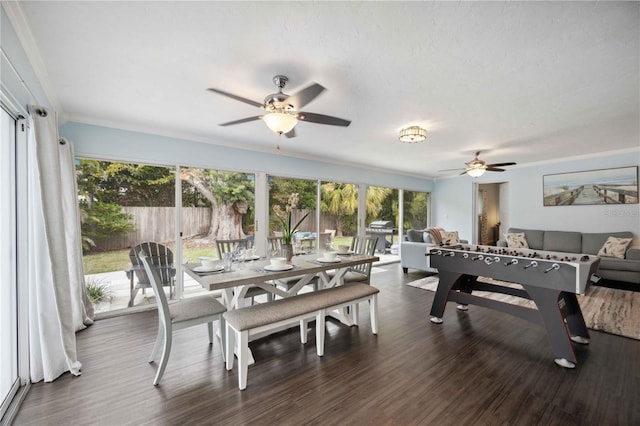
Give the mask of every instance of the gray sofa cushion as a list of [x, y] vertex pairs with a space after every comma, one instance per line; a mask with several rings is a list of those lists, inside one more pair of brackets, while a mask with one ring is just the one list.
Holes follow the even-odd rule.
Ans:
[[411, 242], [424, 242], [423, 237], [423, 232], [425, 231], [419, 230], [409, 229], [406, 234], [407, 236], [407, 240]]
[[587, 254], [597, 255], [597, 254], [607, 240], [610, 235], [617, 238], [633, 238], [633, 234], [630, 232], [613, 232], [611, 233], [582, 233], [582, 248], [581, 252]]
[[558, 231], [545, 231], [543, 249], [549, 251], [554, 251], [572, 253], [580, 253], [582, 248], [582, 235], [580, 232]]
[[541, 230], [528, 230], [517, 228], [509, 228], [507, 233], [525, 233], [525, 237], [530, 249], [538, 250], [542, 250], [544, 246], [544, 240], [543, 242], [545, 232]]
[[601, 257], [600, 262], [599, 269], [612, 270], [626, 271], [635, 272], [640, 272], [640, 261], [634, 260], [621, 259], [609, 257]]

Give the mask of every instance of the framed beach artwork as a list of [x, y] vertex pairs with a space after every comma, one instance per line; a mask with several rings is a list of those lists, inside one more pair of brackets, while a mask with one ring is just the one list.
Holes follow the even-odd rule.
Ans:
[[638, 166], [626, 167], [546, 175], [543, 176], [544, 206], [590, 205], [607, 204], [638, 204]]

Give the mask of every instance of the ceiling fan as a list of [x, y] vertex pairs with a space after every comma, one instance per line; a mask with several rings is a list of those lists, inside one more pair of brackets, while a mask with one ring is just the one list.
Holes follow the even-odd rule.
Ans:
[[[462, 173], [459, 173], [462, 175], [466, 173], [473, 177], [480, 177], [486, 171], [502, 172], [506, 170], [500, 167], [515, 165], [517, 164], [515, 162], [511, 162], [490, 164], [486, 164], [485, 161], [479, 159], [480, 151], [476, 151], [474, 159], [466, 163], [466, 167]], [[458, 169], [449, 169], [447, 170], [442, 170], [440, 171], [460, 170]]]
[[296, 136], [294, 128], [299, 121], [346, 127], [352, 123], [348, 120], [321, 114], [299, 111], [326, 89], [319, 84], [315, 83], [290, 96], [284, 93], [283, 90], [288, 80], [287, 76], [277, 75], [273, 77], [273, 82], [278, 89], [277, 93], [266, 96], [263, 103], [261, 103], [214, 88], [208, 88], [208, 90], [263, 109], [265, 114], [241, 119], [219, 124], [221, 126], [235, 125], [262, 119], [271, 130], [281, 135], [291, 138]]

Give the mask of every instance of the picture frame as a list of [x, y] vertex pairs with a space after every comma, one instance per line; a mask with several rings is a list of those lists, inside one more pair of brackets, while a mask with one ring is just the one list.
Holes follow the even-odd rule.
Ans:
[[593, 170], [555, 174], [543, 175], [543, 206], [594, 205], [627, 204], [638, 204], [638, 166]]

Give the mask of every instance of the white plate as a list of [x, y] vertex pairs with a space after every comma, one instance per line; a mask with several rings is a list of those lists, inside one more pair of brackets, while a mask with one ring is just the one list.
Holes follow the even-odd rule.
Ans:
[[215, 266], [210, 268], [206, 268], [203, 266], [199, 266], [192, 269], [196, 272], [215, 272], [224, 270], [224, 266], [222, 265], [217, 265]]
[[274, 266], [269, 264], [264, 267], [265, 270], [270, 271], [284, 271], [289, 270], [293, 268], [293, 265], [289, 264], [286, 264], [282, 266], [278, 267]]
[[337, 258], [338, 259], [330, 259], [320, 258], [316, 261], [323, 263], [336, 263], [341, 262], [341, 259]]
[[260, 256], [256, 255], [252, 256], [254, 257], [249, 258], [245, 258], [245, 261], [249, 261], [258, 260], [260, 259]]
[[351, 255], [355, 253], [356, 252], [350, 251], [343, 253], [337, 252], [336, 254], [339, 256], [343, 255], [341, 256]]

